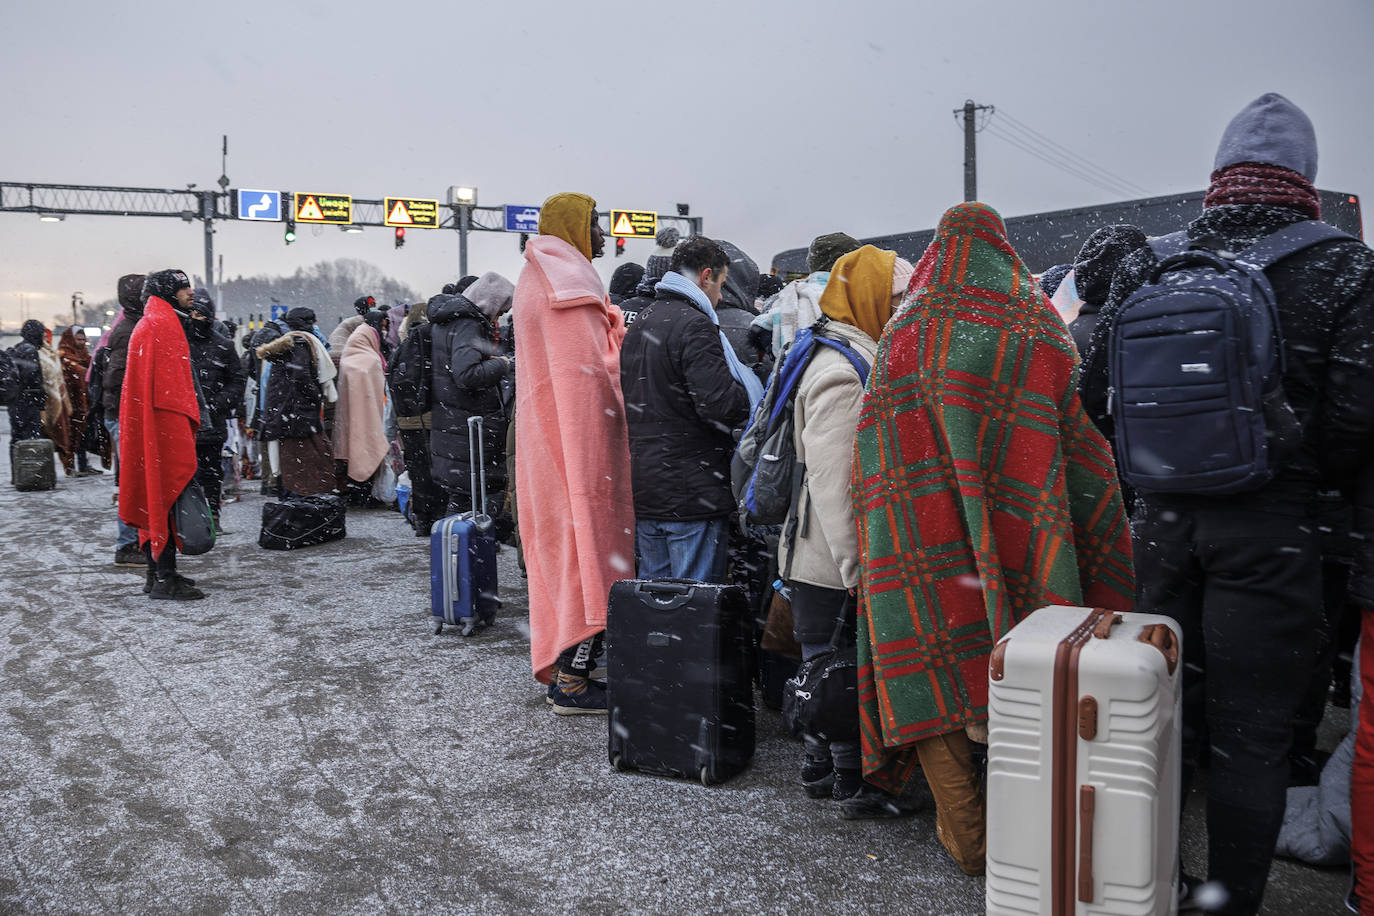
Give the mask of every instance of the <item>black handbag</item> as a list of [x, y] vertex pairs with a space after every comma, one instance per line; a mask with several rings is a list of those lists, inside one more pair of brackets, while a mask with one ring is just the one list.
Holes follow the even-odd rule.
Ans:
[[783, 693], [783, 719], [789, 729], [813, 735], [823, 740], [846, 742], [859, 740], [859, 726], [857, 688], [857, 646], [839, 647], [846, 620], [841, 617], [827, 650], [802, 663], [796, 674], [786, 682]]
[[173, 518], [179, 551], [188, 557], [203, 554], [215, 547], [216, 532], [208, 503], [199, 482], [193, 478], [178, 497], [173, 506]]

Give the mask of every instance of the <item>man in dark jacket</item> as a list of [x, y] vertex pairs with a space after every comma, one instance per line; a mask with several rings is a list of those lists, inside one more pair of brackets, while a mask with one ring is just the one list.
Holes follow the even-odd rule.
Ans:
[[633, 297], [638, 286], [644, 276], [644, 268], [637, 263], [631, 262], [617, 267], [612, 276], [608, 289], [608, 294], [612, 304], [619, 305], [627, 299]]
[[[1374, 253], [1354, 239], [1324, 242], [1281, 260], [1265, 271], [1275, 292], [1286, 360], [1282, 383], [1297, 431], [1271, 440], [1278, 473], [1263, 489], [1232, 496], [1168, 496], [1141, 492], [1132, 520], [1140, 611], [1166, 614], [1181, 622], [1184, 634], [1184, 738], [1185, 788], [1200, 746], [1209, 740], [1212, 751], [1208, 793], [1209, 879], [1220, 884], [1228, 900], [1222, 913], [1255, 913], [1259, 907], [1284, 809], [1295, 710], [1312, 669], [1322, 620], [1320, 534], [1312, 516], [1320, 488], [1346, 487], [1374, 456], [1374, 368], [1367, 351], [1374, 336]], [[1186, 227], [1189, 240], [1236, 253], [1283, 227], [1321, 215], [1314, 185], [1317, 157], [1314, 128], [1305, 114], [1281, 95], [1266, 94], [1242, 110], [1224, 131], [1202, 215]], [[1128, 295], [1147, 281], [1157, 259], [1148, 246], [1123, 260], [1093, 334], [1083, 400], [1106, 400], [1105, 342], [1114, 314]]]
[[729, 268], [716, 309], [721, 328], [739, 359], [749, 366], [757, 362], [757, 353], [749, 338], [750, 327], [758, 313], [754, 304], [760, 280], [757, 264], [739, 248], [731, 243], [717, 240], [718, 244], [730, 259]]
[[215, 306], [206, 289], [196, 289], [193, 294], [189, 320], [186, 325], [192, 364], [208, 409], [210, 422], [197, 430], [196, 447], [198, 466], [197, 478], [204, 491], [217, 527], [220, 523], [220, 510], [223, 473], [222, 451], [228, 437], [228, 423], [238, 412], [243, 399], [246, 382], [244, 370], [231, 340], [215, 329]]
[[621, 353], [620, 377], [627, 415], [636, 521], [636, 548], [640, 578], [674, 577], [723, 584], [726, 568], [729, 516], [734, 504], [730, 484], [730, 461], [734, 446], [732, 431], [747, 421], [751, 405], [748, 390], [732, 372], [720, 331], [712, 319], [730, 270], [730, 256], [714, 241], [698, 235], [679, 245], [650, 305], [643, 309], [627, 334]]
[[45, 325], [31, 318], [21, 328], [21, 342], [12, 348], [11, 353], [20, 381], [21, 390], [18, 399], [8, 406], [11, 432], [11, 446], [14, 442], [43, 437], [41, 416], [46, 400], [43, 378], [38, 352], [45, 344]]
[[490, 271], [466, 288], [462, 295], [439, 295], [430, 300], [428, 308], [432, 329], [432, 427], [430, 441], [432, 478], [447, 494], [447, 515], [470, 511], [473, 504], [468, 418], [479, 415], [483, 421], [482, 446], [486, 479], [487, 513], [492, 516], [497, 540], [509, 540], [514, 525], [505, 503], [506, 479], [505, 450], [508, 419], [501, 397], [501, 382], [514, 372], [513, 358], [503, 354], [496, 320], [511, 307], [514, 285], [501, 275]]
[[[129, 341], [135, 326], [143, 314], [142, 291], [146, 278], [142, 273], [121, 276], [117, 282], [117, 298], [122, 311], [122, 319], [111, 331], [101, 352], [106, 354], [101, 375], [101, 401], [103, 409], [103, 421], [109, 434], [115, 459], [116, 485], [118, 481], [119, 406], [127, 363]], [[146, 566], [146, 558], [138, 545], [137, 530], [117, 519], [117, 535], [114, 565], [131, 568], [142, 568]]]

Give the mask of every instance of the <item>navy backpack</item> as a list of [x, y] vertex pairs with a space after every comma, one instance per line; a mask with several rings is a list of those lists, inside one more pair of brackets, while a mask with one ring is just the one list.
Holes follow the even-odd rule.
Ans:
[[1108, 342], [1109, 384], [1108, 409], [1114, 419], [1118, 462], [1124, 481], [1143, 493], [1225, 495], [1256, 490], [1271, 480], [1276, 470], [1270, 443], [1274, 423], [1293, 418], [1282, 388], [1284, 352], [1276, 299], [1264, 269], [1320, 242], [1351, 237], [1325, 223], [1304, 220], [1262, 238], [1237, 255], [1191, 247], [1183, 232], [1151, 243], [1161, 261], [1147, 283], [1127, 298], [1111, 323]]

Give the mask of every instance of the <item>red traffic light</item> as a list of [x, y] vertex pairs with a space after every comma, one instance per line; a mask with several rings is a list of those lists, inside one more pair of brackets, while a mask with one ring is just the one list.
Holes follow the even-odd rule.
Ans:
[[615, 241], [615, 256], [619, 257], [625, 253], [626, 240], [618, 236]]
[[399, 248], [403, 246], [405, 242], [406, 229], [402, 227], [395, 227], [395, 247]]

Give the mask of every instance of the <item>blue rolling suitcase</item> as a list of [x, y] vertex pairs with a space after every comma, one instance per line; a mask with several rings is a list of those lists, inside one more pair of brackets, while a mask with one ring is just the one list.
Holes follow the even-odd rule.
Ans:
[[435, 523], [431, 533], [431, 612], [436, 621], [436, 635], [442, 632], [445, 623], [462, 627], [462, 636], [470, 636], [477, 628], [491, 625], [499, 608], [497, 570], [497, 546], [491, 517], [486, 514], [485, 472], [481, 417], [471, 417], [468, 421], [471, 451], [473, 511], [445, 518]]

